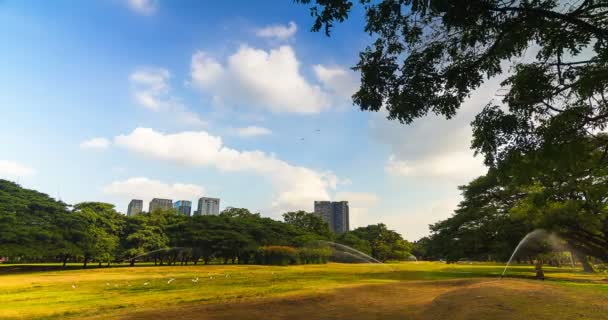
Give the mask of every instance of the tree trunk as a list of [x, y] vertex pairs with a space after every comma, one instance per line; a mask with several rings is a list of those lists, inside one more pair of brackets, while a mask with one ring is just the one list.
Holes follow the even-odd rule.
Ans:
[[595, 271], [593, 266], [589, 261], [588, 257], [585, 255], [580, 253], [576, 253], [575, 255], [576, 259], [580, 261], [582, 265], [583, 269], [583, 272], [590, 273], [594, 273]]
[[131, 260], [130, 261], [130, 266], [133, 267], [135, 263], [135, 260], [133, 259]]
[[84, 260], [83, 264], [83, 268], [86, 268], [88, 263], [89, 258], [87, 257], [85, 257]]
[[535, 266], [536, 275], [536, 279], [539, 280], [545, 280], [543, 268], [543, 263], [542, 259], [538, 259]]
[[64, 255], [63, 259], [63, 263], [62, 267], [65, 268], [67, 263], [67, 261], [69, 257], [68, 255]]

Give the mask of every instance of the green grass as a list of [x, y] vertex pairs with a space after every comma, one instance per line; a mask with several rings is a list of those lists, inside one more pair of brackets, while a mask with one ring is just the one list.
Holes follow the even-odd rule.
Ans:
[[[53, 270], [54, 265], [41, 265], [45, 268], [30, 269], [12, 265], [0, 265], [0, 319], [61, 319], [72, 316], [79, 317], [101, 315], [165, 307], [200, 302], [208, 303], [231, 302], [246, 299], [283, 296], [297, 294], [315, 294], [342, 287], [374, 283], [385, 283], [420, 280], [439, 280], [486, 277], [498, 277], [504, 266], [489, 264], [463, 264], [449, 265], [437, 262], [406, 263], [381, 265], [371, 264], [336, 264], [281, 267], [232, 265], [188, 266], [148, 266], [86, 269]], [[556, 285], [575, 290], [597, 290], [608, 293], [608, 288], [603, 281], [605, 274], [585, 274], [566, 268], [545, 268], [546, 278]], [[533, 277], [533, 266], [510, 266], [507, 276], [520, 278]], [[198, 282], [191, 281], [198, 277]]]

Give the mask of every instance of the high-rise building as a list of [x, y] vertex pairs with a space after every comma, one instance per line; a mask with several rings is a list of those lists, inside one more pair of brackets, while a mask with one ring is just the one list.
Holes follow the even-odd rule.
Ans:
[[164, 210], [173, 208], [172, 204], [172, 200], [168, 199], [164, 199], [154, 198], [149, 204], [149, 212], [152, 212], [158, 209], [162, 209]]
[[219, 213], [220, 198], [215, 198], [201, 197], [198, 201], [198, 209], [195, 213], [195, 214], [200, 215], [218, 215]]
[[350, 227], [349, 218], [349, 208], [348, 201], [341, 201], [337, 202], [332, 202], [333, 207], [334, 219], [334, 232], [339, 233], [337, 234], [343, 233], [349, 231]]
[[143, 201], [141, 200], [136, 199], [132, 199], [128, 205], [127, 216], [133, 216], [142, 212], [143, 210]]
[[323, 218], [323, 220], [327, 222], [331, 230], [336, 233], [340, 234], [349, 231], [349, 209], [348, 202], [346, 201], [333, 202], [329, 201], [314, 201], [314, 213], [318, 215]]
[[173, 208], [176, 209], [179, 214], [184, 214], [182, 215], [190, 216], [191, 213], [192, 203], [191, 201], [183, 200], [178, 200], [180, 201], [176, 201], [173, 205]]

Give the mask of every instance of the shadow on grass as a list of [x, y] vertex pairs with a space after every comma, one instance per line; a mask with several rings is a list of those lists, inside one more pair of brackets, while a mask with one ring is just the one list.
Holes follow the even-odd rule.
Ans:
[[73, 264], [65, 266], [65, 267], [59, 264], [19, 264], [1, 265], [0, 263], [0, 275], [17, 274], [25, 274], [41, 272], [67, 271], [80, 270], [107, 269], [134, 267], [146, 267], [155, 266], [152, 264], [143, 264], [132, 266], [128, 264], [114, 264], [109, 267], [105, 265], [100, 266], [97, 264], [91, 264], [84, 268], [81, 264], [79, 265]]

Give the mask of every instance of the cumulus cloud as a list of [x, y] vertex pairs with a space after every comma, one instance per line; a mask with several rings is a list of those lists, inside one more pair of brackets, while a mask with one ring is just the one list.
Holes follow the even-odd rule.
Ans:
[[294, 36], [297, 31], [297, 26], [295, 22], [291, 21], [286, 25], [272, 25], [257, 29], [255, 33], [259, 37], [271, 39], [284, 41], [289, 39]]
[[326, 90], [331, 92], [338, 97], [346, 99], [350, 99], [353, 94], [359, 89], [359, 80], [356, 73], [350, 70], [337, 66], [332, 66], [332, 67], [321, 65], [316, 65], [312, 67], [317, 78], [323, 85]]
[[23, 177], [28, 176], [35, 174], [35, 170], [32, 168], [17, 162], [8, 160], [0, 160], [0, 178], [6, 178], [10, 179]]
[[118, 196], [125, 199], [141, 199], [148, 203], [153, 198], [166, 198], [176, 200], [190, 200], [199, 198], [204, 194], [205, 188], [201, 186], [193, 184], [175, 183], [167, 183], [157, 180], [150, 179], [146, 177], [133, 177], [125, 180], [112, 182], [101, 189], [106, 194]]
[[156, 0], [128, 0], [128, 5], [130, 9], [139, 14], [144, 15], [150, 15], [154, 14], [157, 10], [158, 5], [158, 1]]
[[110, 142], [108, 139], [101, 137], [95, 137], [97, 138], [92, 138], [88, 140], [83, 141], [80, 145], [80, 149], [84, 149], [103, 150], [108, 148], [110, 146]]
[[368, 208], [373, 206], [377, 204], [379, 200], [378, 196], [376, 194], [367, 192], [337, 192], [334, 197], [336, 201], [349, 201], [349, 207], [359, 207]]
[[386, 172], [394, 176], [415, 177], [462, 178], [473, 178], [482, 174], [486, 170], [481, 157], [473, 158], [471, 152], [459, 151], [440, 153], [437, 155], [411, 161], [406, 161], [400, 160], [393, 155], [390, 155], [385, 167]]
[[390, 146], [390, 153], [385, 164], [385, 170], [390, 176], [413, 178], [437, 178], [443, 182], [453, 184], [455, 189], [457, 185], [466, 183], [474, 178], [485, 173], [486, 169], [482, 157], [474, 157], [474, 152], [470, 148], [472, 137], [472, 130], [470, 124], [476, 114], [490, 101], [494, 98], [497, 91], [500, 87], [500, 79], [495, 79], [487, 82], [472, 94], [463, 104], [456, 117], [448, 120], [439, 116], [431, 115], [415, 120], [411, 125], [403, 125], [396, 121], [387, 121], [385, 112], [374, 114], [370, 122], [370, 134], [376, 140]]
[[235, 133], [239, 136], [245, 138], [260, 136], [267, 135], [271, 135], [272, 131], [268, 129], [263, 127], [253, 126], [246, 126], [248, 127], [239, 128], [235, 129]]
[[115, 137], [115, 144], [131, 152], [137, 153], [143, 156], [159, 160], [197, 167], [212, 167], [225, 172], [249, 172], [257, 174], [269, 180], [274, 186], [276, 192], [272, 206], [273, 212], [281, 212], [311, 207], [314, 200], [330, 199], [330, 192], [336, 188], [337, 178], [330, 172], [319, 172], [309, 168], [293, 165], [261, 151], [241, 151], [225, 146], [221, 138], [211, 135], [204, 131], [188, 131], [172, 134], [159, 132], [149, 128], [136, 128], [133, 132]]
[[193, 126], [205, 126], [206, 122], [195, 113], [191, 111], [176, 97], [171, 94], [171, 87], [169, 83], [172, 74], [165, 68], [153, 67], [141, 67], [132, 72], [129, 77], [132, 95], [135, 101], [140, 105], [148, 109], [155, 111], [163, 111], [170, 112], [173, 118], [183, 124]]
[[277, 113], [288, 113], [311, 114], [318, 113], [329, 108], [331, 104], [331, 96], [318, 85], [308, 82], [300, 72], [300, 64], [293, 49], [289, 46], [283, 46], [267, 51], [243, 45], [235, 53], [228, 57], [227, 62], [223, 64], [202, 51], [195, 52], [191, 61], [191, 72], [192, 84], [196, 87], [212, 96], [215, 101], [231, 104], [264, 108]]

